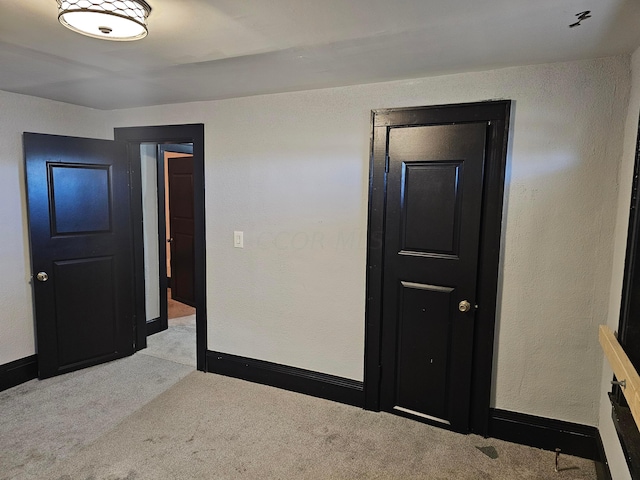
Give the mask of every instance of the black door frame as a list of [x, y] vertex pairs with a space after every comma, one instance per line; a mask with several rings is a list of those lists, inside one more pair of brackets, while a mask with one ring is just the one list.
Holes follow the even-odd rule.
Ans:
[[131, 162], [132, 217], [134, 237], [135, 301], [135, 329], [136, 351], [147, 347], [147, 329], [145, 311], [145, 301], [142, 212], [140, 161], [140, 143], [168, 144], [193, 143], [194, 181], [194, 209], [195, 223], [194, 227], [195, 239], [195, 277], [197, 370], [206, 371], [207, 322], [206, 305], [205, 187], [204, 168], [204, 124], [178, 125], [146, 126], [114, 128], [114, 139], [128, 143]]
[[512, 102], [507, 100], [462, 104], [373, 110], [370, 152], [369, 198], [365, 326], [365, 368], [364, 375], [365, 409], [380, 411], [380, 383], [381, 367], [382, 309], [385, 216], [387, 175], [387, 132], [390, 127], [451, 124], [477, 122], [487, 122], [487, 152], [484, 175], [483, 200], [479, 253], [477, 302], [480, 307], [476, 312], [476, 322], [474, 336], [470, 415], [470, 432], [488, 436], [493, 362], [493, 352], [501, 236], [502, 213], [510, 120]]

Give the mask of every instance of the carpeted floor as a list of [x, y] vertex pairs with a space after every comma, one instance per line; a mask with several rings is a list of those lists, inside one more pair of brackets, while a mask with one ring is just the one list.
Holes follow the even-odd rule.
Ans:
[[168, 321], [169, 325], [168, 329], [147, 337], [147, 348], [139, 352], [140, 354], [147, 355], [168, 360], [185, 365], [196, 367], [196, 333], [195, 314], [189, 316], [175, 318]]
[[115, 427], [118, 423], [166, 390], [195, 369], [189, 366], [144, 355], [137, 354], [120, 360], [41, 381], [33, 380], [0, 393], [0, 480], [16, 479], [25, 480], [46, 478], [44, 471], [59, 461], [76, 453]]
[[559, 473], [554, 472], [554, 453], [471, 435], [461, 435], [385, 413], [368, 412], [361, 409], [227, 377], [195, 372], [195, 315], [171, 319], [169, 329], [148, 338], [149, 347], [131, 357], [43, 381], [34, 380], [0, 393], [0, 480], [134, 480], [155, 479], [412, 479], [527, 480], [531, 479], [588, 480], [597, 478], [592, 461], [561, 455]]
[[561, 472], [554, 473], [554, 453], [471, 435], [464, 436], [388, 414], [368, 412], [361, 409], [269, 387], [211, 374], [193, 372], [87, 447], [55, 465], [39, 478], [60, 480], [91, 479], [236, 479], [484, 479], [506, 480], [549, 479], [596, 479], [593, 462], [569, 456], [561, 456]]

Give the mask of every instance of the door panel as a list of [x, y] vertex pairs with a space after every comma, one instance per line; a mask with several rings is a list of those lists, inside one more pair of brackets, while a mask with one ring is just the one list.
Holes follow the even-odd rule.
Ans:
[[403, 165], [404, 217], [402, 226], [403, 234], [402, 250], [407, 251], [429, 253], [441, 253], [455, 255], [458, 249], [459, 215], [460, 194], [457, 188], [461, 167], [460, 163], [435, 162], [431, 163], [416, 162]]
[[50, 181], [50, 187], [52, 199], [52, 212], [51, 219], [54, 236], [65, 234], [107, 232], [111, 231], [110, 173], [108, 166], [50, 164], [48, 166]]
[[[36, 334], [40, 379], [133, 354], [133, 282], [128, 163], [126, 144], [110, 141], [25, 133], [24, 140], [30, 239], [36, 324]], [[38, 280], [37, 272], [44, 272], [49, 277]]]
[[456, 430], [464, 431], [468, 429], [474, 324], [474, 311], [460, 312], [457, 304], [464, 300], [475, 306], [485, 146], [487, 124], [483, 123], [388, 128], [388, 163], [386, 221], [384, 241], [384, 273], [383, 296], [381, 402], [382, 409], [448, 424]]
[[[116, 350], [116, 329], [111, 319], [115, 317], [114, 306], [116, 301], [113, 268], [113, 257], [104, 257], [100, 258], [71, 260], [54, 262], [53, 275], [56, 285], [55, 294], [56, 317], [58, 332], [59, 361], [61, 365], [69, 365], [108, 355]], [[79, 308], [79, 299], [83, 299], [82, 306], [91, 306], [90, 312], [85, 308]]]
[[172, 286], [171, 293], [173, 299], [195, 307], [195, 286], [194, 209], [193, 171], [193, 157], [178, 157], [168, 159], [169, 193], [169, 208], [171, 239], [171, 282]]
[[453, 288], [405, 282], [401, 282], [399, 328], [398, 337], [398, 371], [396, 404], [412, 411], [443, 419], [448, 418], [447, 405], [440, 389], [448, 384], [449, 376], [449, 347], [451, 340], [450, 309], [455, 292]]

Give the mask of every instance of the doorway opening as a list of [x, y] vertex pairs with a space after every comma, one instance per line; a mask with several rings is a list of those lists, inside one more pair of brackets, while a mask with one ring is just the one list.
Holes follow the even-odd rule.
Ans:
[[[169, 300], [179, 300], [178, 314], [195, 311], [195, 315], [182, 315], [182, 320], [174, 322], [179, 327], [195, 324], [195, 352], [197, 370], [206, 370], [206, 302], [204, 204], [204, 126], [200, 124], [115, 128], [115, 139], [128, 142], [131, 165], [132, 191], [132, 219], [134, 234], [134, 264], [136, 284], [136, 317], [135, 324], [136, 350], [147, 348], [149, 344], [147, 337], [168, 328]], [[174, 196], [178, 203], [171, 203], [171, 188], [179, 192]], [[167, 222], [166, 198], [169, 202], [169, 221]]]
[[196, 366], [196, 326], [195, 279], [193, 158], [193, 143], [171, 144], [142, 143], [140, 147], [141, 174], [142, 186], [143, 238], [144, 246], [146, 331], [147, 337], [154, 335], [153, 339], [148, 339], [145, 354], [189, 365]]

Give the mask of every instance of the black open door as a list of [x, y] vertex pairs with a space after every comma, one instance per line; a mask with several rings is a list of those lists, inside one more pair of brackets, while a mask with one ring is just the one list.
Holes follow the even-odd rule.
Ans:
[[103, 140], [25, 133], [24, 138], [30, 242], [36, 324], [37, 352], [40, 378], [46, 378], [129, 355], [134, 352], [134, 306], [132, 240], [130, 216], [129, 164], [126, 143]]
[[171, 294], [173, 299], [185, 304], [195, 307], [195, 271], [194, 214], [193, 157], [168, 158], [169, 210], [170, 221], [171, 269]]

